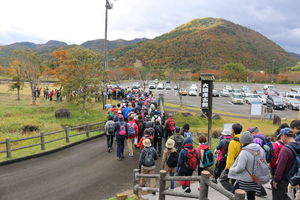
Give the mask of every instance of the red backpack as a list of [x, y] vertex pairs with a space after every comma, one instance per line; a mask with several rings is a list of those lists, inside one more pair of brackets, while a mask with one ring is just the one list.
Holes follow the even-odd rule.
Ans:
[[169, 118], [168, 120], [168, 124], [169, 130], [174, 131], [175, 129], [175, 124], [176, 124], [174, 120], [175, 119]]
[[198, 161], [197, 160], [197, 154], [195, 149], [191, 149], [185, 148], [185, 149], [187, 152], [186, 157], [187, 155], [187, 160], [186, 165], [190, 170], [194, 171], [196, 169]]

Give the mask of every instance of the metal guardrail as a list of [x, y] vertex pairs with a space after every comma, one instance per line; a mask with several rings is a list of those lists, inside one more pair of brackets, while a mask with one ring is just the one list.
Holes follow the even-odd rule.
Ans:
[[[134, 194], [139, 195], [139, 191], [154, 192], [159, 192], [159, 200], [165, 200], [166, 196], [171, 196], [191, 198], [202, 200], [208, 199], [208, 192], [210, 187], [214, 189], [231, 200], [245, 200], [246, 192], [239, 189], [235, 191], [235, 195], [215, 183], [211, 182], [210, 178], [210, 174], [207, 170], [202, 172], [201, 176], [169, 176], [165, 170], [160, 170], [160, 174], [140, 174], [138, 169], [134, 169], [134, 181], [133, 190]], [[199, 194], [195, 194], [178, 192], [166, 190], [166, 182], [171, 180], [176, 181], [199, 181], [200, 187]], [[140, 178], [154, 178], [159, 180], [159, 188], [143, 187], [139, 185]]]
[[[46, 150], [46, 144], [52, 143], [55, 142], [62, 140], [67, 140], [64, 142], [69, 143], [70, 141], [70, 137], [73, 137], [81, 135], [86, 134], [86, 137], [89, 137], [91, 132], [99, 131], [104, 130], [104, 123], [106, 122], [101, 122], [97, 123], [93, 123], [91, 124], [87, 123], [87, 124], [74, 127], [65, 127], [65, 129], [57, 131], [46, 133], [41, 132], [39, 136], [33, 136], [19, 139], [11, 140], [12, 139], [8, 138], [7, 137], [5, 141], [0, 141], [0, 144], [4, 144], [5, 146], [5, 150], [1, 150], [0, 153], [6, 153], [6, 158], [11, 158], [12, 156], [12, 152], [15, 151], [19, 150], [33, 147], [37, 146], [41, 146], [41, 150]], [[37, 139], [38, 138], [40, 139], [39, 143], [29, 144], [31, 145], [22, 146], [14, 148], [12, 148], [12, 144], [18, 142], [22, 141], [29, 140]], [[50, 140], [47, 141], [46, 138], [48, 136], [57, 134], [60, 133], [65, 133], [65, 136], [57, 138]], [[70, 134], [71, 129], [72, 130], [79, 130], [79, 134]], [[100, 127], [98, 126], [101, 125]]]

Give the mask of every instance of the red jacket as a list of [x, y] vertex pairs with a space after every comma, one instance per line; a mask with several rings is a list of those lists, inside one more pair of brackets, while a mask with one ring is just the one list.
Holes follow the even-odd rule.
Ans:
[[[138, 148], [144, 149], [143, 142], [144, 138], [145, 139], [144, 135], [140, 140], [137, 145]], [[151, 143], [153, 143], [154, 140], [152, 136], [150, 136]]]
[[[129, 121], [128, 124], [130, 127], [133, 123], [134, 124], [135, 132], [135, 136], [128, 136], [128, 139], [132, 139], [136, 137], [138, 137], [138, 127], [134, 120], [133, 121]], [[129, 130], [129, 127], [128, 128]]]
[[273, 143], [274, 154], [273, 159], [270, 164], [270, 168], [275, 168], [277, 166], [277, 162], [281, 148], [285, 145], [279, 140]]

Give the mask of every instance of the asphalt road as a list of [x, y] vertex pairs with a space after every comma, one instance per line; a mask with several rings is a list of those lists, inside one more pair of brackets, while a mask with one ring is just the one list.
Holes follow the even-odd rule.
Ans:
[[111, 153], [106, 152], [106, 137], [102, 137], [70, 148], [59, 152], [42, 157], [29, 160], [0, 167], [0, 200], [102, 200], [113, 196], [118, 192], [132, 189], [133, 175], [133, 169], [137, 167], [138, 154], [132, 158], [128, 157], [126, 145], [125, 148], [125, 159], [122, 161], [117, 161], [115, 155], [115, 150]]

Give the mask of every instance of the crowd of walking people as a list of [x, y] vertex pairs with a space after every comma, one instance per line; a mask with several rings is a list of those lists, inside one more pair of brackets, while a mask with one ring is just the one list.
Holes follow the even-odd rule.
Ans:
[[[267, 192], [263, 185], [270, 182], [272, 191], [272, 200], [286, 200], [293, 199], [300, 200], [300, 161], [300, 120], [295, 120], [289, 124], [282, 124], [275, 133], [273, 137], [269, 137], [263, 134], [258, 127], [253, 127], [246, 129], [239, 123], [233, 124], [231, 129], [224, 129], [221, 134], [217, 147], [214, 151], [207, 143], [207, 139], [204, 135], [194, 138], [190, 131], [190, 127], [188, 122], [181, 127], [177, 126], [171, 114], [167, 116], [159, 111], [159, 103], [155, 97], [150, 93], [145, 92], [141, 93], [133, 93], [129, 90], [124, 93], [123, 103], [113, 105], [107, 110], [108, 120], [105, 125], [105, 129], [107, 137], [107, 151], [111, 153], [113, 146], [113, 142], [115, 138], [117, 145], [116, 156], [119, 161], [125, 158], [124, 151], [126, 141], [130, 158], [134, 156], [134, 149], [140, 150], [138, 166], [142, 174], [153, 174], [158, 167], [165, 170], [171, 176], [192, 176], [195, 171], [200, 177], [203, 170], [211, 171], [212, 175], [211, 181], [219, 183], [226, 189], [234, 193], [235, 190], [240, 189], [246, 191], [247, 200], [254, 200], [256, 196], [267, 196]], [[185, 193], [191, 193], [191, 188], [190, 181], [178, 181]], [[153, 178], [149, 183], [143, 178], [140, 185], [144, 186], [155, 187], [155, 181]], [[174, 181], [170, 181], [170, 185], [169, 190], [173, 190], [175, 186]], [[155, 162], [162, 156], [160, 165]]]
[[34, 88], [33, 93], [33, 97], [34, 95], [35, 100], [39, 99], [42, 93], [43, 93], [44, 98], [45, 100], [54, 101], [62, 101], [61, 89], [57, 89], [51, 90], [47, 87], [45, 88]]

